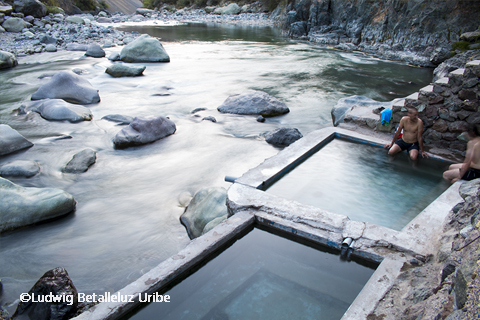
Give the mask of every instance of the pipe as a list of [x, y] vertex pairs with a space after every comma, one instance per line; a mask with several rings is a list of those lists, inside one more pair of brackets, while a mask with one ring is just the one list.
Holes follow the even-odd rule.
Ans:
[[342, 243], [341, 248], [340, 258], [343, 260], [350, 260], [350, 256], [352, 253], [354, 249], [353, 248], [353, 244], [356, 242], [350, 237], [348, 237], [344, 239]]
[[234, 183], [237, 178], [238, 180], [238, 178], [230, 176], [225, 176], [225, 178], [224, 178], [226, 182], [229, 182]]
[[347, 250], [347, 252], [346, 257], [348, 261], [350, 261], [350, 257], [353, 252], [354, 251], [353, 246], [355, 242], [354, 239], [350, 244]]

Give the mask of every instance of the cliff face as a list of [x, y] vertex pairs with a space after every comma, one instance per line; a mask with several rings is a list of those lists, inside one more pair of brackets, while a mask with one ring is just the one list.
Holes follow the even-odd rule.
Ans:
[[476, 30], [480, 25], [480, 1], [472, 0], [295, 0], [288, 5], [282, 14], [283, 27], [290, 36], [305, 39], [323, 44], [337, 46], [342, 49], [364, 51], [384, 58], [407, 61], [422, 66], [436, 66], [450, 56], [451, 44], [459, 40], [462, 33]]

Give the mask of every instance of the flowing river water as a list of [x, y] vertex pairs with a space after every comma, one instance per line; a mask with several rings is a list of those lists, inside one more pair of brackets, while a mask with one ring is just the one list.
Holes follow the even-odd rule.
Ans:
[[[3, 284], [2, 305], [13, 303], [22, 292], [27, 292], [46, 271], [59, 266], [65, 267], [79, 292], [94, 293], [114, 292], [137, 278], [162, 261], [178, 252], [190, 241], [179, 219], [189, 198], [202, 188], [216, 186], [228, 188], [229, 184], [223, 181], [226, 175], [238, 176], [280, 151], [265, 142], [263, 134], [281, 126], [296, 127], [305, 135], [314, 130], [331, 125], [330, 111], [340, 98], [355, 95], [363, 95], [376, 100], [387, 101], [413, 93], [431, 81], [432, 70], [375, 59], [359, 53], [347, 53], [283, 38], [278, 30], [272, 27], [234, 26], [190, 23], [164, 26], [127, 26], [121, 30], [147, 33], [160, 38], [171, 59], [171, 63], [145, 63], [144, 76], [132, 78], [113, 78], [104, 72], [112, 62], [105, 58], [84, 57], [83, 52], [44, 53], [20, 58], [18, 67], [0, 72], [0, 123], [8, 124], [35, 144], [32, 148], [0, 158], [0, 165], [15, 160], [35, 160], [41, 165], [41, 173], [30, 179], [10, 179], [23, 186], [61, 188], [73, 195], [77, 202], [76, 212], [59, 220], [17, 230], [0, 237], [0, 276]], [[82, 75], [100, 92], [101, 102], [90, 107], [94, 120], [79, 123], [45, 121], [38, 114], [18, 115], [13, 111], [23, 102], [30, 100], [31, 94], [56, 71], [82, 69]], [[101, 119], [106, 114], [120, 114], [132, 116], [164, 115], [173, 120], [178, 128], [175, 134], [152, 144], [121, 150], [114, 149], [111, 139], [123, 127]], [[286, 103], [291, 112], [286, 115], [267, 119], [265, 123], [257, 122], [255, 116], [220, 114], [216, 109], [229, 95], [241, 93], [248, 89], [263, 90]], [[87, 172], [80, 174], [64, 174], [61, 170], [74, 154], [87, 147], [97, 151], [97, 161]], [[218, 122], [202, 121], [204, 116], [214, 116]], [[195, 114], [190, 113], [197, 108], [207, 108]], [[108, 48], [107, 55], [121, 48]]]

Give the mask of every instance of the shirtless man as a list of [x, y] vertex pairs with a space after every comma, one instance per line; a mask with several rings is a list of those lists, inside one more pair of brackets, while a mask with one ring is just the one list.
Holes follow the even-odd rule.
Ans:
[[[422, 136], [423, 132], [423, 121], [418, 118], [418, 111], [414, 108], [408, 108], [408, 116], [402, 117], [398, 128], [391, 143], [386, 145], [385, 148], [389, 149], [388, 154], [392, 156], [404, 150], [407, 150], [411, 159], [416, 160], [420, 150], [422, 157], [429, 157], [423, 148], [423, 140]], [[402, 130], [403, 128], [403, 134], [401, 138], [398, 138]]]
[[448, 181], [452, 183], [460, 179], [467, 180], [472, 180], [480, 177], [480, 133], [478, 128], [474, 125], [469, 125], [467, 132], [469, 139], [467, 146], [466, 156], [464, 162], [459, 164], [452, 164], [447, 171], [443, 172], [443, 177]]

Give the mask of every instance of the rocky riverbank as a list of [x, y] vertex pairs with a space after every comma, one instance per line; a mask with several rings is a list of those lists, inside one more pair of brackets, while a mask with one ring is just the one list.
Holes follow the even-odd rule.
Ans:
[[0, 26], [0, 48], [4, 51], [12, 53], [17, 57], [44, 52], [54, 52], [58, 50], [79, 50], [79, 46], [72, 46], [72, 44], [79, 44], [86, 45], [95, 43], [103, 47], [113, 47], [128, 44], [141, 34], [115, 30], [115, 25], [135, 23], [169, 24], [187, 22], [196, 22], [259, 26], [274, 26], [274, 21], [269, 18], [267, 13], [260, 10], [250, 13], [248, 8], [243, 8], [245, 12], [237, 14], [208, 14], [209, 9], [198, 9], [166, 10], [157, 11], [146, 9], [137, 9], [136, 14], [130, 15], [119, 13], [112, 14], [102, 11], [95, 15], [89, 14], [67, 15], [63, 13], [51, 14], [41, 17], [25, 16], [21, 13], [11, 13], [11, 10], [0, 10], [0, 25], [4, 26], [7, 21], [15, 20], [15, 27], [4, 28]]

